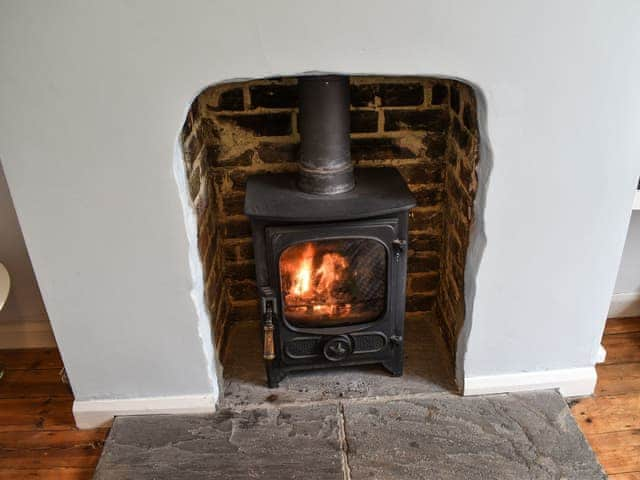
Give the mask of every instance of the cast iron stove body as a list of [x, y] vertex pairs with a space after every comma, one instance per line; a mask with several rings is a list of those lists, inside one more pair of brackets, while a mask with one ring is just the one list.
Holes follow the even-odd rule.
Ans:
[[264, 332], [264, 352], [269, 386], [274, 387], [291, 371], [340, 366], [380, 363], [394, 375], [402, 375], [407, 248], [408, 212], [416, 203], [399, 172], [393, 168], [374, 168], [353, 170], [349, 150], [349, 86], [347, 77], [324, 76], [320, 77], [302, 77], [299, 82], [300, 96], [301, 158], [299, 174], [263, 174], [250, 177], [247, 184], [245, 211], [251, 221], [256, 267], [256, 275]]

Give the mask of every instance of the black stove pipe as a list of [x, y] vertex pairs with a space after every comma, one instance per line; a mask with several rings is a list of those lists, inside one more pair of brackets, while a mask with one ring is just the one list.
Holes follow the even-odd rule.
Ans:
[[299, 188], [306, 193], [319, 194], [336, 194], [350, 191], [354, 186], [353, 166], [350, 153], [350, 114], [349, 110], [350, 100], [349, 78], [347, 76], [327, 75], [325, 76], [304, 76], [298, 78], [299, 92], [299, 129], [301, 137], [301, 145], [299, 163]]

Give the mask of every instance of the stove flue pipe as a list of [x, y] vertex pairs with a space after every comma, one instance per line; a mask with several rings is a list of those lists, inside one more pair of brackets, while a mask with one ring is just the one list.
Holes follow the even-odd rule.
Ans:
[[299, 163], [299, 188], [306, 193], [331, 195], [350, 191], [354, 186], [353, 166], [350, 153], [350, 114], [349, 110], [350, 100], [349, 78], [345, 76], [333, 75], [305, 76], [298, 78], [299, 92], [299, 129], [301, 137], [301, 145]]

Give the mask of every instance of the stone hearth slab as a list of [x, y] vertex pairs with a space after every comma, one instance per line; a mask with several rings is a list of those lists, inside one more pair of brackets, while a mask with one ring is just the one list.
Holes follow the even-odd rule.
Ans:
[[305, 402], [404, 395], [454, 391], [452, 362], [436, 323], [428, 318], [410, 319], [405, 322], [405, 355], [404, 376], [393, 377], [381, 367], [371, 366], [316, 370], [292, 373], [281, 382], [279, 388], [269, 389], [266, 384], [266, 377], [262, 352], [260, 325], [256, 322], [239, 322], [232, 327], [229, 336], [229, 343], [224, 361], [224, 390], [223, 407], [234, 407], [269, 403], [276, 405]]
[[95, 475], [94, 480], [166, 480], [213, 480], [280, 479], [343, 480], [341, 437], [339, 433], [339, 416], [337, 404], [277, 409], [257, 409], [241, 412], [222, 411], [214, 415], [204, 416], [150, 416], [118, 417], [114, 423]]
[[436, 393], [429, 397], [382, 401], [357, 399], [299, 406], [222, 410], [213, 416], [154, 416], [122, 417], [115, 420], [96, 473], [95, 480], [152, 479], [156, 480], [247, 479], [270, 480], [410, 480], [414, 479], [453, 480], [523, 480], [540, 479], [593, 480], [606, 478], [572, 417], [566, 404], [556, 391], [466, 398], [446, 393]]
[[586, 441], [576, 424], [566, 404], [559, 394], [553, 391], [480, 397], [446, 397], [361, 404], [345, 404], [344, 411], [348, 450], [348, 460], [352, 480], [464, 479], [469, 480], [499, 479], [506, 480], [543, 479], [567, 479], [586, 480], [606, 478]]

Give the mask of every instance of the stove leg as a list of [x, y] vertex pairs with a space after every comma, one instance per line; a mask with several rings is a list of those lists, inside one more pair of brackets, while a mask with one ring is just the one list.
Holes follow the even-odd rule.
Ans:
[[280, 369], [273, 367], [268, 361], [266, 368], [268, 388], [278, 388], [280, 381], [286, 376]]
[[403, 363], [402, 350], [394, 352], [393, 358], [389, 360], [382, 363], [383, 367], [390, 372], [393, 377], [399, 377], [403, 375]]

